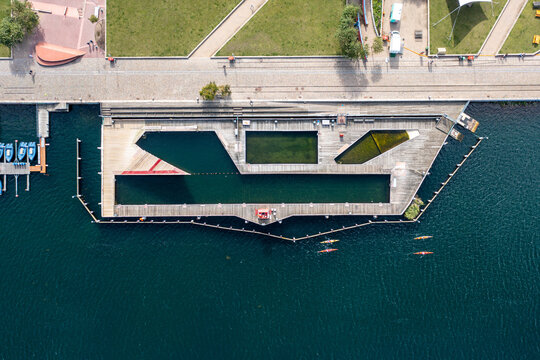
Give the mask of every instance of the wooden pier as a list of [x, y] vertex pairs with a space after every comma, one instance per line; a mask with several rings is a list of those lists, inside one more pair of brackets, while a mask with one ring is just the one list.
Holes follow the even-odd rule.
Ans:
[[442, 183], [440, 187], [427, 202], [414, 219], [410, 220], [396, 219], [398, 220], [375, 220], [334, 229], [298, 237], [288, 237], [267, 232], [252, 230], [241, 228], [228, 227], [192, 220], [187, 221], [183, 220], [169, 220], [155, 221], [151, 219], [147, 221], [144, 217], [137, 220], [99, 220], [88, 207], [88, 204], [84, 202], [82, 196], [79, 192], [81, 178], [79, 173], [81, 157], [80, 156], [80, 140], [77, 138], [77, 172], [76, 176], [77, 186], [77, 197], [95, 223], [106, 224], [179, 224], [187, 224], [197, 226], [212, 228], [220, 230], [258, 235], [283, 240], [296, 242], [296, 241], [316, 238], [321, 236], [334, 235], [341, 232], [370, 225], [385, 224], [398, 224], [413, 223], [417, 222], [444, 188], [462, 167], [485, 138], [481, 137], [477, 137], [477, 142], [472, 146], [470, 150], [456, 166], [453, 172], [449, 174], [447, 179]]
[[[462, 110], [463, 104], [426, 103], [422, 104], [387, 104], [359, 104], [340, 107], [335, 104], [301, 104], [293, 111], [294, 105], [288, 104], [285, 108], [297, 116], [285, 116], [281, 109], [265, 108], [262, 113], [243, 111], [241, 118], [232, 114], [238, 110], [231, 109], [231, 116], [206, 116], [199, 114], [188, 116], [177, 109], [155, 109], [152, 114], [146, 108], [139, 113], [137, 108], [106, 109], [107, 120], [102, 123], [102, 217], [137, 217], [234, 216], [263, 225], [297, 215], [399, 215], [403, 213], [415, 194], [444, 143], [454, 123], [446, 119], [447, 112], [456, 117]], [[241, 174], [390, 174], [390, 203], [354, 203], [252, 204], [219, 204], [131, 205], [115, 204], [115, 176], [122, 174], [138, 160], [142, 150], [134, 143], [146, 132], [158, 131], [214, 131], [220, 140]], [[247, 164], [245, 157], [245, 132], [260, 131], [316, 131], [318, 135], [318, 164]], [[339, 165], [334, 158], [348, 146], [373, 129], [416, 131], [418, 136], [363, 164], [351, 165]], [[256, 215], [256, 209], [261, 207], [275, 209], [275, 216], [268, 220], [259, 220]], [[339, 111], [324, 113], [332, 108]], [[338, 116], [342, 119], [338, 125]]]

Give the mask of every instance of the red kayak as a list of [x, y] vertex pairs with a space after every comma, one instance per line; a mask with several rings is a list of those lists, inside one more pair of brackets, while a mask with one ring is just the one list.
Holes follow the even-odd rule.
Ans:
[[433, 254], [433, 252], [424, 251], [413, 253], [416, 255], [424, 255]]
[[318, 251], [318, 253], [327, 253], [335, 251], [339, 250], [338, 249], [330, 248], [331, 249], [326, 249]]

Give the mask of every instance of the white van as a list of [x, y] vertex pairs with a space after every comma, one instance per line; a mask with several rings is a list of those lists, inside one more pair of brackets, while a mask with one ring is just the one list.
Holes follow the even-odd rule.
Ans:
[[394, 3], [391, 8], [390, 21], [390, 23], [398, 23], [401, 19], [402, 10], [403, 4], [399, 3]]
[[390, 34], [390, 48], [389, 52], [391, 57], [395, 57], [397, 53], [398, 54], [402, 54], [402, 42], [400, 34], [398, 31], [392, 31]]

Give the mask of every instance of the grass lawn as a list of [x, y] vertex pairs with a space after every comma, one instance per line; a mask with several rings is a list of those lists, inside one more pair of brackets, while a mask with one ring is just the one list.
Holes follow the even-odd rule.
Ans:
[[269, 56], [284, 55], [334, 55], [340, 52], [335, 36], [342, 10], [345, 4], [345, 0], [269, 0], [258, 12], [219, 52], [218, 55], [228, 55], [232, 54], [248, 56], [263, 55]]
[[532, 7], [533, 0], [530, 0], [521, 14], [500, 52], [503, 53], [532, 53], [538, 51], [540, 47], [539, 45], [534, 45], [532, 42], [534, 35], [540, 35], [540, 18], [535, 18], [535, 11]]
[[284, 163], [317, 164], [317, 132], [313, 131], [309, 132], [247, 131], [246, 134], [246, 162], [252, 164], [279, 164]]
[[162, 0], [158, 1], [136, 0], [107, 0], [107, 52], [113, 56], [184, 56], [189, 54], [202, 39], [238, 4], [240, 0]]
[[[0, 0], [0, 19], [1, 19], [7, 16], [10, 16], [10, 4], [11, 0]], [[0, 57], [10, 57], [11, 53], [9, 48], [4, 46], [0, 45]]]
[[[501, 0], [497, 2], [493, 1], [493, 12], [494, 16], [492, 16], [491, 4], [487, 3], [475, 3], [470, 8], [466, 6], [462, 7], [458, 14], [458, 10], [434, 27], [433, 25], [458, 6], [457, 0], [430, 0], [430, 51], [433, 55], [440, 47], [447, 49], [447, 53], [454, 54], [462, 54], [475, 53], [479, 50], [507, 1]], [[452, 38], [448, 40], [454, 20], [457, 15], [458, 17]]]

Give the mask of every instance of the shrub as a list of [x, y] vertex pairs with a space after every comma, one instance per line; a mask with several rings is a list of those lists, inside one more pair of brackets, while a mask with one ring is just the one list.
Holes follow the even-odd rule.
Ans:
[[[376, 29], [376, 33], [379, 33], [380, 28], [381, 24], [382, 8], [382, 0], [372, 0], [372, 11], [375, 23], [374, 25]], [[378, 34], [381, 35], [383, 34]]]
[[415, 197], [413, 201], [409, 207], [407, 209], [404, 214], [405, 218], [409, 220], [412, 220], [416, 218], [420, 212], [420, 206], [424, 205], [423, 201], [418, 197]]
[[373, 52], [375, 53], [379, 53], [383, 51], [383, 42], [381, 37], [376, 37], [373, 43], [372, 48]]
[[227, 85], [223, 85], [217, 86], [215, 82], [211, 82], [209, 83], [203, 87], [199, 93], [201, 97], [205, 100], [214, 100], [216, 96], [223, 97], [228, 97], [232, 94], [231, 93], [230, 85], [226, 84]]
[[88, 20], [92, 23], [96, 23], [99, 19], [100, 18], [96, 17], [93, 13], [89, 18]]
[[210, 82], [201, 89], [200, 94], [204, 100], [213, 100], [215, 97], [218, 90], [218, 88], [215, 82]]
[[228, 97], [232, 94], [231, 93], [230, 85], [226, 84], [227, 85], [223, 85], [219, 86], [219, 93], [221, 97]]

